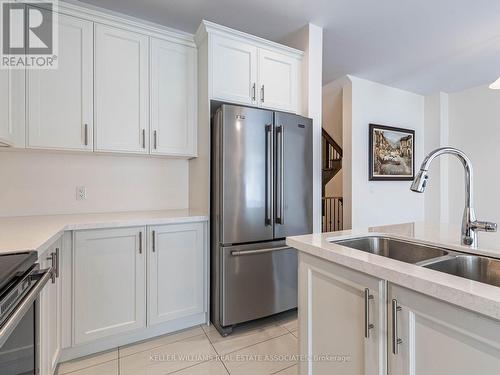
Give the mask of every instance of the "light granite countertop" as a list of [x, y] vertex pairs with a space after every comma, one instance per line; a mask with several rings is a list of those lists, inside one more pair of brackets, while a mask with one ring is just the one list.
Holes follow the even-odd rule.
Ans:
[[0, 253], [24, 251], [32, 250], [41, 253], [59, 238], [65, 231], [136, 226], [157, 225], [165, 224], [207, 221], [209, 216], [199, 212], [190, 210], [160, 210], [156, 211], [119, 212], [111, 213], [75, 214], [36, 216], [8, 217], [0, 218]]
[[322, 233], [292, 237], [287, 238], [287, 244], [303, 252], [391, 282], [416, 291], [485, 315], [500, 320], [500, 287], [493, 286], [440, 272], [339, 245], [331, 241], [371, 235], [383, 235], [395, 238], [436, 245], [460, 252], [485, 255], [500, 259], [500, 234], [479, 233], [479, 248], [474, 249], [460, 245], [460, 229], [455, 226], [419, 223], [404, 224], [328, 233]]

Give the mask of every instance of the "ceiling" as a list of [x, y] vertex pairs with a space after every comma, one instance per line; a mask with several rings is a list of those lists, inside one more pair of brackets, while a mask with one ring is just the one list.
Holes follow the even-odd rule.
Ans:
[[500, 76], [500, 1], [489, 0], [277, 0], [84, 0], [82, 1], [191, 33], [195, 32], [201, 20], [204, 19], [275, 41], [285, 40], [286, 36], [311, 22], [324, 28], [323, 82], [327, 83], [346, 74], [350, 74], [377, 82], [423, 94], [441, 91], [452, 92], [491, 82]]

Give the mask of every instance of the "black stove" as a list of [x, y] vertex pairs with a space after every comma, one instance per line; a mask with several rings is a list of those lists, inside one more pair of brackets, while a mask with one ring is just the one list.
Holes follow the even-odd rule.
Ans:
[[0, 375], [35, 375], [39, 373], [39, 354], [38, 350], [39, 344], [38, 332], [39, 328], [39, 294], [52, 275], [52, 269], [40, 270], [37, 262], [37, 252], [30, 251], [17, 253], [9, 253], [0, 255]]

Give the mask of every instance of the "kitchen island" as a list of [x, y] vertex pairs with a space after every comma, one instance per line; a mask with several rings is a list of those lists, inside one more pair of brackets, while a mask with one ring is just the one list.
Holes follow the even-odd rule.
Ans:
[[[495, 286], [431, 269], [434, 259], [416, 259], [414, 264], [349, 247], [349, 242], [335, 243], [362, 237], [386, 239], [408, 252], [425, 250], [442, 251], [436, 258], [441, 261], [470, 254], [500, 258], [495, 234], [483, 234], [477, 249], [460, 246], [460, 231], [455, 227], [414, 223], [359, 230], [308, 235], [288, 238], [287, 244], [299, 250], [299, 323], [300, 353], [304, 359], [301, 363], [301, 374], [445, 374], [498, 373], [500, 366], [500, 288]], [[498, 275], [489, 274], [493, 281]]]

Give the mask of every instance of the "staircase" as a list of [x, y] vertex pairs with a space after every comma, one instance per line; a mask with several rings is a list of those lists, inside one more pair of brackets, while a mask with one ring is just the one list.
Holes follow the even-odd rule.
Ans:
[[342, 149], [332, 138], [325, 129], [322, 129], [322, 230], [326, 232], [342, 230], [343, 212], [343, 201], [342, 197], [325, 197], [325, 189], [328, 182], [342, 169]]
[[322, 129], [322, 196], [325, 197], [325, 188], [328, 182], [341, 170], [342, 166], [342, 149], [333, 139], [328, 133], [325, 129]]

